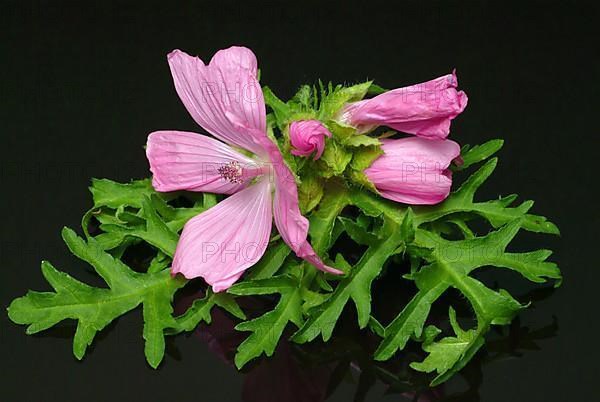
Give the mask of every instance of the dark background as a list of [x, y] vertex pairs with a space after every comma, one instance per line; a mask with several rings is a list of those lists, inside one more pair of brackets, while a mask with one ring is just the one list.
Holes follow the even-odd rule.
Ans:
[[[562, 287], [521, 316], [521, 325], [535, 329], [558, 320], [556, 335], [539, 342], [540, 350], [485, 365], [478, 392], [482, 401], [571, 402], [598, 399], [598, 281], [597, 234], [591, 230], [598, 223], [597, 192], [599, 83], [598, 69], [599, 9], [590, 3], [518, 2], [480, 2], [380, 5], [368, 0], [358, 7], [324, 2], [304, 5], [203, 3], [162, 4], [114, 2], [89, 7], [73, 2], [2, 1], [0, 8], [2, 73], [0, 94], [1, 216], [1, 307], [31, 289], [48, 290], [39, 270], [40, 259], [73, 273], [84, 266], [68, 255], [59, 235], [62, 226], [78, 227], [80, 218], [91, 202], [86, 188], [92, 176], [124, 181], [149, 175], [142, 147], [149, 132], [160, 129], [198, 130], [174, 92], [165, 55], [175, 47], [209, 60], [216, 50], [238, 43], [252, 48], [258, 57], [263, 82], [285, 99], [302, 83], [315, 81], [354, 82], [370, 78], [389, 88], [425, 81], [457, 69], [461, 88], [469, 94], [469, 107], [452, 125], [452, 139], [473, 144], [502, 136], [506, 141], [498, 169], [479, 194], [482, 199], [512, 193], [537, 201], [533, 211], [551, 218], [562, 229], [562, 238], [524, 236], [522, 247], [551, 247], [566, 279]], [[71, 356], [71, 331], [50, 331], [48, 335], [30, 336], [0, 313], [0, 397], [3, 401], [68, 400], [121, 400], [234, 402], [240, 400], [244, 377], [213, 354], [196, 336], [176, 338], [171, 346], [180, 350], [180, 362], [170, 353], [158, 371], [151, 370], [144, 362], [139, 311], [123, 318], [102, 335], [82, 363]], [[354, 385], [345, 382], [330, 400], [350, 401]], [[403, 400], [374, 393], [369, 400]], [[460, 389], [463, 380], [457, 378], [446, 387]]]

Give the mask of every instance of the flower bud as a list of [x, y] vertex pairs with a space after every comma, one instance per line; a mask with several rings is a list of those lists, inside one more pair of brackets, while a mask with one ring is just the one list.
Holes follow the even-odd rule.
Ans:
[[430, 139], [445, 139], [449, 133], [451, 120], [453, 119], [465, 109], [468, 99], [464, 92], [455, 90], [458, 84], [455, 72], [430, 81], [389, 91], [370, 99], [348, 104], [342, 110], [340, 116], [341, 122], [356, 127], [359, 132], [366, 132], [380, 125], [387, 126], [399, 131]]
[[316, 160], [320, 158], [325, 148], [325, 136], [329, 137], [333, 136], [328, 129], [318, 120], [303, 120], [292, 122], [289, 128], [290, 141], [293, 148], [291, 152], [293, 155], [300, 156], [307, 156], [316, 151], [313, 159]]
[[452, 161], [460, 155], [460, 147], [457, 143], [450, 140], [433, 141], [417, 137], [408, 137], [410, 138], [382, 140], [382, 149], [384, 153], [363, 172], [383, 197], [402, 203], [414, 205], [429, 205], [436, 204], [444, 200], [449, 194], [452, 182], [452, 175], [448, 167]]

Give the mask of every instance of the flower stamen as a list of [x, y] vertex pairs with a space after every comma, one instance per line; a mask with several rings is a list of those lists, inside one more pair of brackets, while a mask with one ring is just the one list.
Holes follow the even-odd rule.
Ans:
[[237, 161], [232, 161], [226, 164], [225, 164], [218, 168], [218, 172], [221, 176], [223, 178], [227, 180], [232, 183], [240, 184], [243, 182], [242, 177], [243, 169]]

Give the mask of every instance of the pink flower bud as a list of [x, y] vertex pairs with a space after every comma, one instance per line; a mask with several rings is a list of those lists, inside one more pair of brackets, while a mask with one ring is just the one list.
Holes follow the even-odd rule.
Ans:
[[289, 133], [291, 144], [293, 147], [291, 154], [298, 156], [307, 156], [316, 151], [313, 159], [316, 160], [320, 158], [325, 148], [325, 136], [329, 137], [333, 136], [328, 129], [318, 120], [303, 120], [292, 122], [289, 129]]
[[416, 137], [399, 139], [382, 140], [382, 149], [384, 154], [374, 161], [364, 172], [383, 197], [399, 202], [414, 205], [429, 205], [436, 204], [444, 200], [449, 194], [452, 182], [451, 172], [448, 167], [452, 161], [460, 155], [460, 147], [457, 143], [450, 140], [434, 141]]
[[343, 123], [354, 126], [361, 132], [366, 132], [380, 125], [387, 126], [399, 131], [431, 139], [444, 139], [449, 135], [451, 121], [466, 108], [468, 98], [464, 92], [455, 90], [458, 84], [455, 72], [430, 81], [389, 91], [370, 99], [348, 104], [341, 112], [340, 119]]

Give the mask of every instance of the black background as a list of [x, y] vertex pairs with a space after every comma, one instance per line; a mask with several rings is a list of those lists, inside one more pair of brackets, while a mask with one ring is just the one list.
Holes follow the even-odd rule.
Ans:
[[[599, 82], [598, 70], [599, 8], [585, 3], [521, 2], [483, 2], [380, 5], [368, 0], [358, 7], [324, 2], [304, 5], [203, 3], [184, 2], [179, 5], [115, 2], [92, 6], [68, 2], [2, 1], [0, 12], [2, 72], [0, 97], [1, 213], [1, 306], [31, 289], [48, 290], [38, 268], [43, 258], [72, 273], [84, 266], [68, 254], [59, 236], [62, 225], [76, 227], [91, 201], [86, 188], [92, 176], [124, 181], [149, 175], [142, 146], [148, 133], [160, 129], [198, 130], [174, 92], [165, 55], [177, 47], [208, 60], [216, 50], [235, 44], [247, 45], [257, 54], [263, 82], [285, 99], [302, 83], [316, 81], [355, 82], [370, 78], [389, 88], [425, 81], [457, 69], [461, 88], [469, 94], [469, 107], [452, 125], [452, 139], [473, 144], [502, 136], [506, 141], [498, 169], [479, 194], [482, 199], [512, 193], [537, 201], [533, 212], [550, 217], [562, 229], [562, 238], [524, 236], [522, 247], [550, 247], [566, 278], [563, 287], [522, 315], [521, 324], [535, 328], [558, 319], [557, 335], [539, 343], [542, 349], [484, 366], [479, 394], [484, 402], [592, 401], [598, 399], [598, 307], [597, 296], [600, 277], [597, 254], [598, 203], [597, 198]], [[168, 354], [159, 371], [151, 370], [144, 362], [139, 312], [127, 315], [101, 337], [82, 363], [71, 355], [71, 339], [59, 331], [28, 337], [2, 313], [0, 317], [0, 399], [7, 401], [64, 400], [239, 401], [244, 377], [208, 351], [207, 346], [192, 336], [175, 338], [181, 361]], [[346, 382], [330, 400], [349, 402], [354, 385]], [[370, 400], [403, 400], [396, 397], [369, 396]], [[457, 378], [447, 386], [462, 386]]]

